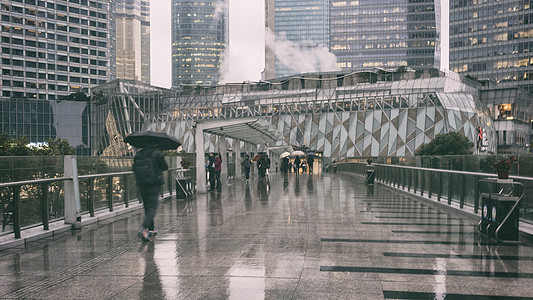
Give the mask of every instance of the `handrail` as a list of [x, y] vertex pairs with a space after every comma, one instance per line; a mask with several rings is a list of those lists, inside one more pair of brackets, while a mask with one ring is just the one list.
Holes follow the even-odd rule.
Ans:
[[19, 186], [21, 185], [34, 184], [51, 182], [60, 181], [72, 180], [74, 178], [70, 177], [58, 177], [56, 178], [51, 178], [41, 179], [31, 180], [12, 182], [4, 183], [0, 183], [0, 188], [3, 187]]
[[[454, 203], [459, 204], [459, 208], [463, 209], [465, 205], [467, 210], [473, 210], [474, 215], [478, 213], [480, 204], [479, 193], [481, 188], [479, 179], [484, 178], [496, 179], [498, 174], [477, 172], [442, 169], [407, 166], [386, 164], [384, 163], [373, 163], [372, 165], [376, 167], [376, 179], [382, 183], [415, 194], [425, 195], [429, 198], [435, 196], [438, 203], [444, 196], [448, 205]], [[342, 171], [353, 172], [360, 175], [364, 175], [368, 163], [360, 161], [356, 162], [351, 162], [341, 162], [335, 163]], [[528, 186], [533, 185], [533, 177], [517, 176], [509, 176], [509, 178]], [[525, 206], [529, 208], [533, 206], [533, 197], [528, 193], [521, 195], [525, 203]], [[523, 215], [521, 221], [532, 223], [532, 218]]]
[[[429, 168], [419, 167], [407, 166], [395, 165], [376, 163], [371, 164], [377, 166], [391, 167], [396, 168], [409, 169], [425, 171], [433, 171], [445, 173], [460, 174], [465, 175], [480, 176], [493, 177], [497, 177], [497, 174], [491, 173], [476, 172], [466, 171], [453, 170], [443, 169]], [[509, 175], [509, 178], [524, 180], [533, 180], [533, 178], [521, 176]], [[367, 165], [367, 162], [340, 162], [336, 164], [358, 164]]]
[[[132, 175], [134, 171], [123, 171], [116, 172], [97, 174], [79, 175], [40, 179], [20, 181], [14, 182], [0, 183], [0, 188], [11, 188], [13, 195], [13, 214], [12, 212], [13, 232], [16, 239], [21, 238], [21, 232], [22, 228], [21, 223], [20, 199], [21, 191], [21, 186], [28, 185], [41, 185], [41, 194], [39, 198], [40, 204], [42, 208], [41, 214], [42, 224], [45, 230], [49, 230], [49, 213], [50, 202], [48, 198], [49, 191], [48, 187], [50, 183], [68, 181], [78, 181], [82, 179], [90, 180], [87, 184], [88, 189], [87, 204], [88, 211], [91, 217], [95, 216], [95, 210], [94, 187], [95, 178], [107, 178], [104, 189], [107, 200], [107, 207], [111, 213], [114, 205], [113, 198], [113, 192], [112, 188], [113, 184], [112, 178]], [[174, 171], [187, 171], [187, 169], [179, 168], [170, 168], [164, 171], [168, 173], [168, 191], [171, 196], [173, 189], [173, 185], [171, 173]], [[129, 180], [125, 180], [123, 188], [125, 194], [123, 198], [125, 207], [129, 207]], [[26, 225], [30, 227], [39, 226], [41, 223]], [[64, 217], [59, 217], [58, 220], [67, 218]]]

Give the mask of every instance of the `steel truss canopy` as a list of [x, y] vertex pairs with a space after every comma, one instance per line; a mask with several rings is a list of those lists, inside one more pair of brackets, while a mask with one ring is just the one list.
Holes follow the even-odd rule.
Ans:
[[208, 133], [227, 137], [249, 143], [254, 144], [273, 144], [277, 142], [284, 142], [285, 138], [272, 124], [261, 117], [255, 117], [251, 118], [206, 120], [202, 120], [196, 121], [196, 124], [202, 124], [203, 131]]

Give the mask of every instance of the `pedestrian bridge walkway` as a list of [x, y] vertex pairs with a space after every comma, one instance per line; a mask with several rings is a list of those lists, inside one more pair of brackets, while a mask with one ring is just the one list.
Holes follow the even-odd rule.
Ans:
[[447, 211], [440, 211], [432, 205], [391, 190], [381, 185], [367, 186], [364, 180], [344, 173], [309, 175], [272, 173], [269, 181], [231, 182], [220, 190], [197, 195], [191, 202], [167, 200], [161, 204], [156, 219], [159, 234], [150, 242], [141, 242], [136, 234], [142, 219], [142, 209], [108, 220], [0, 252], [0, 299], [30, 298], [35, 299], [533, 299], [533, 243], [524, 235], [520, 244], [497, 244], [477, 234], [475, 221]]

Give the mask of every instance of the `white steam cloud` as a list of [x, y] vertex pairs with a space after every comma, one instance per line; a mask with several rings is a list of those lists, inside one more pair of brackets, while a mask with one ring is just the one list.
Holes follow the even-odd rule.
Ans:
[[335, 55], [329, 52], [329, 49], [325, 45], [313, 46], [306, 46], [307, 42], [303, 42], [299, 43], [288, 40], [284, 34], [281, 34], [277, 36], [268, 28], [265, 33], [266, 37], [266, 47], [273, 51], [278, 62], [295, 74], [311, 72], [320, 72], [337, 71], [342, 70], [336, 66], [337, 60]]

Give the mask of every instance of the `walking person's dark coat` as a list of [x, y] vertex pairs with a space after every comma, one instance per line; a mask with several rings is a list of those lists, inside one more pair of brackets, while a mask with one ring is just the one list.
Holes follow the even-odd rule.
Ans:
[[152, 164], [154, 168], [154, 172], [157, 179], [153, 184], [147, 185], [141, 185], [137, 182], [143, 203], [144, 211], [145, 214], [142, 225], [139, 231], [139, 236], [145, 240], [150, 240], [149, 235], [157, 232], [154, 226], [154, 219], [157, 209], [161, 185], [164, 185], [163, 172], [168, 169], [168, 165], [165, 160], [163, 152], [157, 148], [157, 144], [152, 147], [144, 148], [140, 150], [134, 158], [133, 171], [136, 172], [136, 163], [139, 159], [148, 158], [152, 159]]

